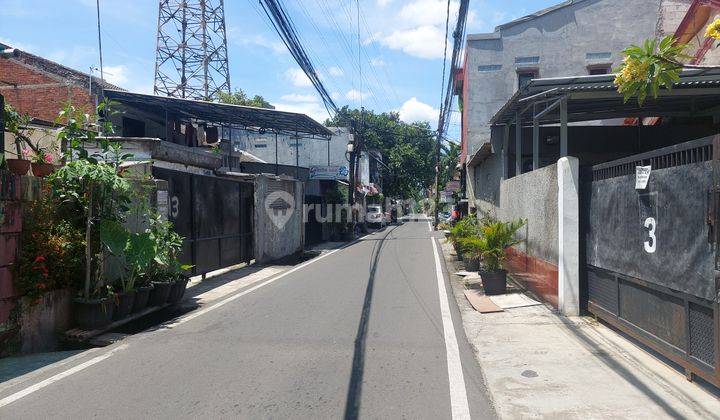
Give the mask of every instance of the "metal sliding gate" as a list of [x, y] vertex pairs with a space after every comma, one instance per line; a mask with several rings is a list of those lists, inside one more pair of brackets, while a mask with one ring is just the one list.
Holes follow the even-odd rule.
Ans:
[[[583, 287], [588, 310], [600, 318], [642, 342], [682, 366], [690, 379], [695, 374], [720, 387], [719, 316], [717, 262], [719, 197], [718, 178], [719, 136], [713, 136], [594, 166], [583, 173], [582, 207], [581, 211], [584, 234], [585, 271]], [[636, 170], [637, 166], [651, 166], [649, 181], [645, 189], [636, 189]]]
[[153, 171], [153, 177], [168, 181], [168, 214], [177, 232], [185, 238], [181, 260], [185, 263], [194, 265], [192, 273], [197, 275], [244, 262], [249, 262], [253, 257], [253, 225], [254, 188], [252, 183], [222, 178], [194, 174], [155, 167]]

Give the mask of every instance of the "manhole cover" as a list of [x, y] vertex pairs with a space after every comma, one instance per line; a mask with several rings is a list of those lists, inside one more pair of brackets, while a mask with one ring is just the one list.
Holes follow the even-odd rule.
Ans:
[[523, 377], [532, 378], [538, 377], [538, 373], [532, 370], [526, 370], [521, 373], [521, 374]]

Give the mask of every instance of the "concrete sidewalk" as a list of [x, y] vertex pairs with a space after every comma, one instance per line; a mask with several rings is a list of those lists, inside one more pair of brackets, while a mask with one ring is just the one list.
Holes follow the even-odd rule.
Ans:
[[[615, 331], [587, 317], [561, 317], [544, 305], [510, 309], [500, 313], [481, 314], [473, 309], [463, 294], [464, 286], [461, 278], [451, 274], [453, 288], [461, 313], [465, 332], [485, 376], [485, 380], [499, 416], [506, 419], [527, 418], [654, 418], [720, 418], [720, 391], [710, 385], [688, 382], [682, 372], [674, 369], [654, 355]], [[461, 268], [450, 245], [443, 240], [443, 249], [448, 269], [452, 273]]]

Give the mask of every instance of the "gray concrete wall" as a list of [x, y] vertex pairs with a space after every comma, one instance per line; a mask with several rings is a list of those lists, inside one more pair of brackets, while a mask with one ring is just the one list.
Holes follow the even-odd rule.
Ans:
[[[328, 166], [328, 141], [324, 139], [301, 138], [298, 147], [299, 154], [296, 153], [295, 140], [285, 135], [278, 135], [277, 150], [277, 164], [296, 166], [296, 155], [299, 156], [299, 166], [305, 167], [316, 166]], [[268, 163], [275, 163], [275, 135], [271, 133], [262, 134], [237, 130], [233, 130], [233, 150], [242, 150], [258, 157]], [[330, 165], [347, 166], [348, 162], [345, 156], [346, 149], [349, 139], [349, 128], [330, 128], [335, 133], [329, 141], [330, 153]]]
[[42, 295], [39, 302], [33, 302], [26, 297], [21, 300], [20, 330], [21, 342], [20, 352], [24, 354], [57, 350], [60, 344], [59, 339], [62, 334], [70, 328], [72, 320], [71, 315], [71, 304], [74, 294], [72, 290], [64, 289], [46, 293]]
[[[655, 36], [658, 25], [661, 0], [576, 0], [575, 4], [555, 10], [538, 17], [506, 27], [500, 26], [493, 34], [468, 34], [465, 83], [468, 89], [468, 96], [465, 100], [468, 148], [469, 154], [473, 154], [485, 142], [489, 141], [490, 133], [488, 122], [518, 88], [518, 71], [536, 70], [541, 78], [582, 75], [589, 75], [589, 68], [595, 66], [616, 67], [622, 60], [621, 51], [631, 44], [641, 42], [646, 38]], [[518, 64], [515, 60], [524, 57], [539, 57], [538, 63]], [[495, 70], [482, 72], [479, 66], [500, 66]], [[587, 55], [601, 53], [610, 54], [606, 59]]]
[[[254, 254], [256, 262], [263, 263], [275, 260], [302, 251], [304, 242], [303, 205], [304, 199], [303, 182], [277, 178], [273, 176], [257, 175], [255, 182], [254, 238]], [[291, 207], [285, 211], [272, 208], [271, 204], [279, 198]]]
[[527, 225], [520, 235], [524, 242], [515, 248], [526, 254], [556, 265], [558, 261], [558, 200], [557, 163], [534, 171], [503, 181], [500, 188], [500, 204], [497, 210], [497, 218], [506, 221], [516, 220], [520, 218], [527, 219]]

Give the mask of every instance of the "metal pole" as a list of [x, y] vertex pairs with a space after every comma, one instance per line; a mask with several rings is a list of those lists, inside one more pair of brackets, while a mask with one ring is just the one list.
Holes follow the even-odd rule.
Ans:
[[330, 160], [330, 144], [332, 137], [327, 141], [327, 164], [329, 167], [331, 163]]
[[99, 53], [100, 67], [100, 71], [101, 79], [104, 79], [103, 64], [102, 46], [101, 37], [100, 11], [100, 9], [99, 0], [96, 0], [97, 18], [98, 37]]
[[567, 97], [562, 99], [560, 106], [560, 119], [561, 123], [560, 128], [560, 156], [564, 157], [568, 155], [568, 126], [567, 128], [568, 120], [568, 110]]
[[276, 176], [279, 175], [278, 158], [278, 135], [276, 130], [275, 135], [275, 174]]
[[298, 180], [300, 179], [299, 174], [299, 138], [296, 130], [295, 135], [295, 139], [296, 159], [296, 177]]
[[435, 183], [434, 216], [434, 226], [436, 229], [439, 224], [439, 208], [440, 200], [439, 196], [440, 176], [441, 171], [440, 164], [441, 135], [439, 132], [437, 136], [435, 155], [436, 165]]
[[540, 146], [539, 141], [539, 120], [535, 116], [537, 106], [533, 104], [533, 170], [537, 170], [539, 167], [539, 150]]
[[503, 141], [503, 145], [501, 154], [502, 158], [502, 180], [508, 179], [509, 171], [509, 147], [510, 127], [509, 123], [504, 126]]
[[516, 116], [515, 126], [516, 148], [516, 165], [515, 176], [522, 175], [522, 130], [521, 117], [519, 113]]

